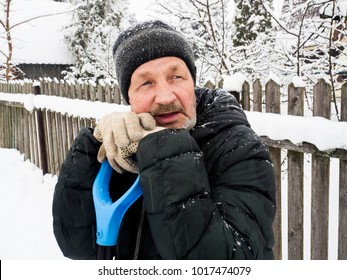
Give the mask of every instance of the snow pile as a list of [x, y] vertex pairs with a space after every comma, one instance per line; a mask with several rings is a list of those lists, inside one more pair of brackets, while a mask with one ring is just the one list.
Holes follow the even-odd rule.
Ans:
[[14, 102], [17, 103], [23, 103], [25, 109], [31, 112], [34, 108], [33, 100], [34, 96], [33, 94], [14, 94], [4, 93], [0, 92], [0, 101]]
[[305, 117], [255, 112], [246, 112], [247, 117], [254, 131], [260, 136], [267, 136], [273, 140], [289, 140], [295, 144], [301, 144], [304, 142], [313, 143], [319, 150], [324, 151], [338, 148], [347, 150], [347, 122], [334, 122], [321, 117]]
[[72, 99], [64, 97], [51, 96], [45, 95], [21, 94], [0, 93], [0, 100], [11, 102], [16, 102], [23, 103], [25, 108], [29, 111], [32, 111], [34, 108], [39, 109], [44, 109], [49, 110], [53, 112], [59, 112], [71, 116], [85, 118], [91, 118], [100, 119], [104, 115], [113, 112], [117, 111], [121, 112], [130, 110], [130, 106], [120, 105], [116, 104], [97, 101], [91, 101], [76, 99]]
[[223, 89], [230, 91], [242, 92], [242, 87], [244, 83], [244, 82], [248, 81], [247, 77], [244, 74], [240, 73], [234, 73], [236, 74], [228, 75], [224, 75], [222, 76], [223, 80]]
[[292, 79], [292, 84], [293, 82], [294, 87], [298, 88], [302, 87], [306, 87], [306, 83], [302, 80], [302, 78], [298, 76], [294, 76]]
[[34, 106], [39, 109], [44, 109], [69, 115], [70, 116], [85, 118], [91, 118], [100, 119], [103, 115], [117, 111], [119, 112], [131, 110], [129, 106], [121, 105], [116, 104], [97, 101], [91, 101], [75, 99], [71, 99], [63, 97], [41, 95], [39, 96], [35, 96], [33, 102]]

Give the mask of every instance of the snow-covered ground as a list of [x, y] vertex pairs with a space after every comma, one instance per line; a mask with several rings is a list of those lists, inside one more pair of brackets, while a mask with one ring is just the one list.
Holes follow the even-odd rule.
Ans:
[[64, 258], [54, 238], [53, 232], [51, 211], [53, 192], [57, 177], [49, 174], [43, 176], [42, 171], [29, 161], [24, 161], [24, 156], [20, 154], [18, 150], [0, 148], [0, 259], [4, 260], [19, 259], [31, 259], [35, 260], [52, 259], [60, 259]]

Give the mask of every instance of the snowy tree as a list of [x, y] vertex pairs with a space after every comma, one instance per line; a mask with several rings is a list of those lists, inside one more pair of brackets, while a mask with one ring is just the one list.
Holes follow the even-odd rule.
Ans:
[[73, 16], [72, 23], [65, 29], [65, 39], [76, 60], [76, 64], [66, 73], [66, 78], [91, 79], [95, 81], [100, 79], [113, 77], [113, 61], [111, 57], [111, 51], [114, 40], [115, 34], [119, 33], [120, 28], [122, 21], [125, 16], [127, 11], [126, 6], [127, 2], [124, 0], [79, 0], [77, 4], [78, 6]]
[[[315, 82], [314, 74], [328, 74], [331, 67], [332, 58], [341, 55], [344, 49], [343, 39], [345, 31], [345, 16], [338, 13], [338, 2], [329, 0], [330, 1], [312, 0], [307, 1], [297, 0], [293, 2], [287, 1], [284, 7], [282, 15], [283, 20], [278, 22], [281, 29], [282, 33], [288, 35], [282, 46], [286, 46], [288, 60], [288, 64], [293, 64], [296, 69], [296, 75], [301, 76], [305, 76]], [[329, 15], [323, 14], [327, 3], [330, 7]]]
[[[279, 66], [278, 52], [276, 52], [275, 31], [272, 25], [272, 20], [270, 15], [264, 7], [261, 0], [249, 0], [245, 1], [237, 0], [236, 3], [234, 22], [236, 29], [233, 39], [234, 52], [236, 52], [232, 72], [242, 72], [252, 79], [257, 78], [263, 79], [267, 78], [270, 73], [276, 71]], [[272, 1], [266, 1], [267, 5], [272, 7]]]
[[233, 39], [234, 46], [243, 46], [249, 44], [256, 39], [259, 34], [263, 33], [268, 34], [271, 30], [271, 16], [267, 12], [263, 6], [261, 0], [236, 0], [236, 10], [234, 23], [236, 27], [236, 32]]
[[[295, 1], [286, 1], [282, 11], [281, 20], [276, 19], [281, 35], [281, 40], [278, 40], [278, 50], [282, 51], [285, 61], [286, 69], [292, 69], [281, 73], [290, 77], [294, 75], [300, 76], [309, 85], [315, 84], [321, 77], [329, 77], [330, 83], [332, 87], [334, 99], [336, 97], [336, 93], [339, 89], [339, 82], [343, 82], [347, 58], [346, 51], [347, 43], [345, 38], [346, 32], [346, 11], [347, 1], [343, 0], [297, 0]], [[337, 105], [335, 106], [337, 117], [338, 115]]]

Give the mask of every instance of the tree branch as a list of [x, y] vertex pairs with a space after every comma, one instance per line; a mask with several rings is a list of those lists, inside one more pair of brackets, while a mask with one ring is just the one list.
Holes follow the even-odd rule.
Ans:
[[0, 52], [2, 54], [7, 58], [8, 57], [1, 49]]
[[16, 27], [29, 22], [38, 19], [53, 16], [64, 14], [72, 12], [78, 8], [80, 6], [78, 5], [71, 10], [69, 10], [62, 12], [54, 13], [42, 15], [31, 18], [18, 23], [11, 26], [10, 29], [11, 30]]
[[264, 0], [260, 0], [260, 1], [264, 8], [276, 22], [285, 32], [296, 37], [300, 36], [300, 35], [293, 32], [292, 32], [283, 25], [282, 22], [281, 22], [275, 17], [270, 9], [267, 4], [262, 1]]

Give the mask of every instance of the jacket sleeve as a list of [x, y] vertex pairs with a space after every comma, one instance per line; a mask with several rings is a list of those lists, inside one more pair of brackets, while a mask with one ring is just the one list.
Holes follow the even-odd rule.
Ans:
[[61, 250], [66, 257], [73, 259], [96, 259], [95, 226], [95, 213], [92, 195], [92, 186], [96, 175], [101, 165], [97, 160], [97, 154], [100, 144], [92, 135], [92, 129], [84, 127], [80, 131], [73, 143], [61, 168], [60, 174], [55, 188], [53, 200], [53, 224], [54, 234]]
[[[272, 166], [269, 160], [267, 151], [244, 121], [238, 121], [232, 125], [226, 120], [225, 128], [221, 123], [210, 128], [206, 125], [201, 126], [209, 132], [202, 138], [209, 141], [203, 144], [195, 141], [200, 137], [193, 137], [187, 130], [165, 130], [151, 134], [140, 141], [137, 155], [140, 171], [140, 177], [147, 214], [153, 238], [159, 252], [164, 259], [262, 259], [273, 258], [271, 248], [273, 244], [273, 240], [271, 227], [275, 210], [273, 198], [274, 182]], [[213, 110], [213, 117], [204, 116], [210, 120], [221, 117], [217, 110]]]
[[[233, 258], [243, 258], [249, 249], [255, 259], [274, 259], [272, 248], [274, 244], [272, 225], [276, 210], [275, 193], [275, 180], [273, 167], [267, 147], [251, 128], [243, 111], [234, 97], [224, 90], [217, 89], [203, 94], [198, 106], [202, 114], [193, 133], [200, 147], [203, 147], [203, 152], [209, 177], [210, 185], [214, 200], [225, 222], [230, 227], [232, 234], [238, 238], [233, 249]], [[206, 135], [207, 130], [209, 137], [200, 137], [197, 135]]]

